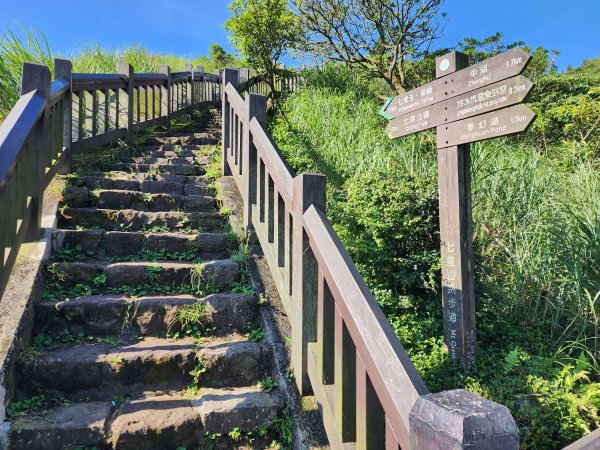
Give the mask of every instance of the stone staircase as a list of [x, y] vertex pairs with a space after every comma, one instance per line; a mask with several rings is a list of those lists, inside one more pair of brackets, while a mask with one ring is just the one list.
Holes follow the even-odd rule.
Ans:
[[258, 298], [247, 285], [246, 249], [228, 225], [227, 212], [219, 209], [211, 171], [215, 175], [214, 153], [220, 138], [220, 112], [214, 109], [206, 112], [201, 132], [157, 136], [77, 173], [70, 177], [45, 273], [43, 300], [36, 306], [33, 344], [22, 353], [17, 364], [18, 398], [10, 407], [9, 449], [146, 449], [275, 448], [285, 421], [272, 372], [272, 351], [262, 339]]

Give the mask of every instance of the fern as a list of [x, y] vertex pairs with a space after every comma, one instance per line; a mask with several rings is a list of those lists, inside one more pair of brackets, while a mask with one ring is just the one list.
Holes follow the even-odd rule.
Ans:
[[520, 361], [520, 351], [518, 347], [516, 347], [508, 353], [504, 359], [503, 368], [505, 373], [509, 373], [513, 371], [519, 365]]

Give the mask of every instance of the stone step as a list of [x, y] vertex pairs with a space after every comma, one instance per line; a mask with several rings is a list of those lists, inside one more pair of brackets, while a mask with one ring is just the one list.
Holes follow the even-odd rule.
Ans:
[[25, 355], [17, 361], [16, 374], [23, 392], [42, 392], [48, 389], [65, 393], [71, 393], [104, 387], [111, 388], [116, 385], [151, 384], [183, 382], [188, 383], [194, 381], [190, 372], [200, 368], [204, 369], [200, 381], [202, 387], [242, 387], [256, 384], [270, 372], [268, 350], [262, 342], [249, 342], [239, 335], [232, 334], [224, 338], [212, 338], [204, 343], [188, 338], [178, 340], [148, 337], [129, 345], [113, 346], [106, 344], [90, 344], [56, 349], [40, 353], [34, 357]]
[[145, 142], [145, 146], [160, 145], [217, 145], [220, 141], [220, 129], [216, 129], [213, 131], [176, 136], [157, 136], [149, 138]]
[[[152, 147], [145, 147], [142, 151], [143, 155], [156, 158], [192, 157], [206, 157], [214, 155], [215, 151], [213, 147], [189, 146], [182, 146], [182, 149], [170, 149], [169, 146], [154, 146]], [[183, 147], [193, 147], [188, 149], [183, 149]]]
[[35, 450], [70, 450], [74, 448], [111, 448], [123, 450], [159, 450], [181, 448], [202, 448], [202, 440], [205, 434], [226, 434], [235, 428], [242, 430], [250, 430], [268, 423], [277, 417], [280, 407], [276, 399], [254, 387], [203, 389], [199, 397], [187, 398], [173, 394], [161, 395], [147, 394], [129, 401], [116, 408], [109, 402], [89, 402], [66, 405], [49, 412], [18, 418], [12, 422], [9, 434], [9, 448]]
[[109, 171], [123, 171], [132, 173], [153, 172], [164, 174], [170, 174], [192, 176], [201, 175], [205, 173], [204, 167], [200, 165], [196, 166], [192, 165], [172, 165], [150, 164], [122, 163], [113, 163], [104, 165], [104, 168]]
[[66, 405], [45, 413], [16, 418], [11, 422], [8, 439], [8, 450], [45, 450], [49, 449], [58, 450], [72, 450], [76, 448], [104, 448], [107, 441], [110, 421], [114, 408], [110, 402], [90, 402]]
[[227, 434], [235, 428], [242, 430], [251, 430], [259, 426], [267, 424], [277, 416], [279, 409], [278, 403], [269, 395], [254, 387], [222, 389], [203, 389], [201, 397], [188, 400], [173, 396], [148, 397], [126, 403], [119, 411], [111, 425], [112, 447], [126, 450], [149, 449], [158, 450], [181, 447], [188, 448], [203, 448], [201, 440], [205, 434]]
[[77, 190], [86, 188], [92, 191], [98, 189], [116, 190], [139, 191], [147, 193], [158, 193], [176, 195], [195, 195], [214, 196], [215, 192], [211, 180], [205, 177], [195, 176], [173, 175], [134, 174], [122, 172], [111, 172], [110, 176], [100, 173], [96, 175], [87, 176], [77, 180], [75, 184], [65, 191], [75, 195], [79, 195], [86, 198], [85, 193]]
[[[238, 280], [240, 275], [240, 265], [229, 259], [216, 260], [195, 264], [187, 262], [171, 261], [145, 262], [122, 262], [110, 264], [104, 264], [96, 262], [52, 262], [47, 264], [47, 278], [50, 283], [58, 283], [64, 288], [73, 287], [78, 284], [95, 285], [101, 288], [119, 288], [125, 286], [155, 285], [166, 286], [179, 286], [191, 283], [193, 273], [200, 271], [196, 276], [201, 288], [218, 283], [219, 286], [225, 286]], [[105, 282], [98, 286], [97, 277], [105, 275]]]
[[143, 251], [154, 252], [165, 252], [171, 254], [195, 252], [197, 256], [203, 260], [227, 258], [236, 243], [228, 233], [205, 233], [189, 234], [173, 232], [165, 233], [151, 233], [96, 230], [58, 230], [52, 233], [52, 251], [59, 254], [67, 252], [75, 259], [79, 258], [86, 259], [134, 256]]
[[212, 163], [212, 157], [206, 156], [184, 156], [178, 155], [166, 157], [162, 156], [160, 157], [156, 157], [148, 155], [143, 156], [138, 156], [130, 159], [126, 159], [119, 161], [122, 163], [147, 164], [152, 165], [158, 164], [162, 166], [169, 165], [204, 165]]
[[[115, 190], [103, 190], [99, 192], [98, 202], [98, 206], [103, 209], [129, 209], [154, 212], [169, 211], [207, 212], [214, 211], [217, 207], [217, 203], [215, 197], [191, 195], [190, 196], [163, 194], [154, 194], [135, 191]], [[81, 205], [68, 205], [77, 207]]]
[[182, 331], [181, 323], [176, 320], [178, 308], [199, 304], [204, 305], [204, 315], [200, 322], [203, 327], [214, 327], [220, 330], [236, 330], [240, 332], [256, 326], [258, 310], [256, 299], [253, 295], [235, 294], [213, 294], [201, 299], [191, 295], [157, 296], [142, 297], [133, 299], [120, 295], [103, 295], [84, 297], [73, 300], [56, 303], [44, 302], [38, 304], [35, 311], [34, 334], [44, 333], [50, 336], [67, 331], [73, 336], [113, 336], [120, 335], [165, 336], [168, 332], [173, 333]]
[[205, 231], [221, 231], [226, 229], [226, 219], [218, 213], [206, 212], [146, 212], [131, 210], [119, 210], [88, 208], [66, 208], [59, 218], [59, 228], [100, 228], [108, 230], [136, 231], [153, 229], [159, 227], [174, 231], [180, 231], [186, 229], [196, 232]]

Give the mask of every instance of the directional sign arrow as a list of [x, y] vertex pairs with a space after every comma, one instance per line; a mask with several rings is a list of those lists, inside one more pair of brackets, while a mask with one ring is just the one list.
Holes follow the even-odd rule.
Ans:
[[503, 108], [523, 102], [535, 84], [523, 76], [517, 76], [455, 97], [395, 118], [387, 125], [386, 132], [390, 138], [397, 138], [438, 126]]
[[438, 148], [450, 147], [489, 139], [521, 132], [525, 131], [535, 119], [536, 115], [530, 108], [525, 105], [521, 104], [489, 113], [447, 124], [438, 127]]
[[434, 104], [445, 100], [489, 85], [523, 73], [531, 59], [530, 55], [520, 49], [513, 49], [506, 52], [464, 69], [435, 80], [418, 88], [394, 97], [385, 110], [386, 117], [393, 118]]

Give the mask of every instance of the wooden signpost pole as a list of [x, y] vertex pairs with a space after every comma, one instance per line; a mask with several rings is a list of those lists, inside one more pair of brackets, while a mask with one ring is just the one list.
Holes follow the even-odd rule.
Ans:
[[[440, 229], [442, 273], [442, 292], [444, 331], [445, 344], [452, 358], [460, 360], [467, 370], [473, 369], [475, 362], [475, 340], [476, 336], [472, 233], [470, 168], [470, 144], [446, 147], [438, 138], [438, 172]], [[436, 60], [436, 75], [438, 79], [449, 76], [454, 72], [468, 66], [468, 56], [457, 52], [453, 52]]]
[[533, 83], [522, 75], [532, 57], [520, 49], [513, 49], [471, 66], [466, 55], [456, 51], [436, 59], [436, 79], [432, 82], [389, 99], [379, 113], [391, 120], [385, 132], [393, 139], [437, 127], [440, 234], [441, 244], [443, 317], [445, 345], [452, 358], [460, 361], [466, 370], [475, 368], [475, 345], [476, 339], [472, 228], [470, 162], [470, 143], [525, 131], [535, 118], [535, 113], [522, 103], [533, 87]]

